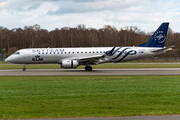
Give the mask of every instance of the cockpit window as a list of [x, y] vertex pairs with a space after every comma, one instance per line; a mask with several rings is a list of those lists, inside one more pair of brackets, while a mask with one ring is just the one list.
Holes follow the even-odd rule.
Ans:
[[14, 55], [20, 55], [20, 52], [15, 52]]

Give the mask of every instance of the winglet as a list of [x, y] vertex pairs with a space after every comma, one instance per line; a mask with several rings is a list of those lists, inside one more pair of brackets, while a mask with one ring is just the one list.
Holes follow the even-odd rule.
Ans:
[[108, 55], [112, 54], [116, 46], [114, 46], [111, 50], [106, 52], [105, 54]]

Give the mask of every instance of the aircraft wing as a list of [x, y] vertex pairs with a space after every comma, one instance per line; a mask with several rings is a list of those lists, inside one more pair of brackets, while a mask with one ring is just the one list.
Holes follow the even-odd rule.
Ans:
[[[82, 57], [77, 57], [67, 58], [73, 60], [77, 60], [77, 62], [86, 63], [94, 64], [98, 64], [101, 60], [109, 60], [109, 58], [107, 56], [113, 53], [114, 50], [116, 46], [114, 46], [110, 51], [106, 51], [106, 53], [102, 55], [103, 54], [99, 55], [88, 56]], [[59, 61], [57, 62], [59, 63], [63, 60]]]
[[95, 55], [91, 56], [81, 57], [76, 60], [79, 62], [89, 62], [93, 64], [98, 64], [98, 61], [101, 59], [107, 59], [105, 60], [109, 59], [105, 57], [113, 53], [114, 50], [116, 46], [114, 46], [110, 51], [106, 51], [106, 53], [102, 55]]
[[113, 53], [114, 50], [116, 46], [112, 46], [114, 47], [109, 51], [106, 51], [106, 53], [102, 55], [96, 55], [84, 57], [81, 57], [76, 60], [79, 62], [89, 62], [93, 64], [98, 64], [98, 61], [101, 59], [107, 59], [105, 60], [109, 59], [105, 57]]
[[76, 60], [79, 62], [85, 62], [96, 63], [100, 60], [98, 59], [102, 59], [106, 56], [104, 55], [95, 55], [93, 56], [81, 57]]
[[160, 49], [153, 50], [150, 52], [160, 52], [165, 50], [168, 51], [173, 50], [171, 49], [175, 47], [175, 45], [172, 46], [167, 47]]

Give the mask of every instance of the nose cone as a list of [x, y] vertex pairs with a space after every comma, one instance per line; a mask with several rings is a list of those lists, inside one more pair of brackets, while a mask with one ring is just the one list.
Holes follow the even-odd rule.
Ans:
[[11, 58], [12, 57], [9, 57], [5, 59], [5, 62], [10, 63], [12, 63]]
[[9, 63], [9, 57], [5, 59], [5, 62]]

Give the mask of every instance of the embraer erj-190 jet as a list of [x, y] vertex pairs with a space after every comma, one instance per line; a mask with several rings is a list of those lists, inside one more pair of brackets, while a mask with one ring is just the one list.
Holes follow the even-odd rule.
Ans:
[[152, 56], [158, 55], [164, 53], [169, 50], [173, 50], [172, 49], [173, 46], [169, 47], [164, 47], [165, 42], [168, 29], [169, 23], [162, 23], [159, 28], [158, 28], [147, 42], [138, 46], [134, 47], [118, 47], [114, 46], [113, 48], [111, 47], [95, 47], [73, 48], [33, 48], [23, 49], [16, 51], [16, 52], [5, 59], [5, 62], [24, 65], [22, 70], [24, 71], [26, 70], [25, 65], [28, 64], [60, 64], [62, 69], [63, 68], [76, 68], [81, 65], [85, 65], [85, 70], [88, 71], [92, 71], [92, 67], [89, 65], [95, 65], [110, 62], [116, 62], [114, 63], [122, 62], [139, 59]]

